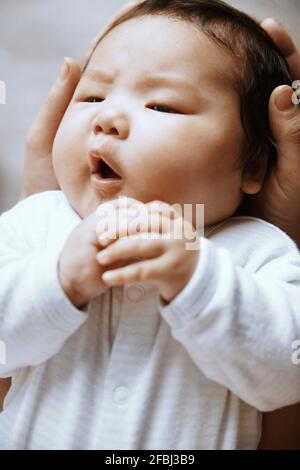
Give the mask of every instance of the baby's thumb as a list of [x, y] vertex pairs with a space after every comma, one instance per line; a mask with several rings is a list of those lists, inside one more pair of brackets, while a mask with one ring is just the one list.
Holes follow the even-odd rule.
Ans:
[[275, 89], [271, 96], [269, 106], [269, 117], [271, 129], [278, 148], [278, 162], [279, 168], [283, 167], [289, 171], [300, 171], [300, 97], [291, 87], [284, 85]]

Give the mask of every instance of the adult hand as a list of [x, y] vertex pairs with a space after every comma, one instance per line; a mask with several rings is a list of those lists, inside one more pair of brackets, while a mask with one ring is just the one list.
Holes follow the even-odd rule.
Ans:
[[[59, 74], [27, 135], [26, 150], [26, 156], [22, 181], [20, 198], [22, 199], [38, 192], [55, 189], [59, 189], [52, 165], [52, 150], [54, 139], [61, 121], [68, 106], [81, 76], [81, 68], [79, 64], [71, 58], [66, 58]], [[113, 17], [92, 43], [86, 56], [86, 60], [90, 55], [101, 38], [115, 20], [141, 2], [140, 0], [130, 2], [121, 8]]]
[[298, 404], [283, 408], [270, 413], [265, 413], [263, 416], [263, 422], [261, 440], [258, 449], [261, 450], [300, 450], [300, 404]]
[[65, 112], [72, 97], [81, 74], [80, 67], [72, 58], [66, 58], [63, 64], [59, 75], [52, 87], [33, 124], [27, 135], [25, 163], [21, 191], [21, 199], [37, 192], [54, 189], [58, 189], [58, 184], [54, 172], [52, 164], [52, 147], [56, 133]]
[[[61, 121], [72, 97], [81, 75], [81, 68], [79, 64], [71, 58], [66, 58], [63, 64], [59, 75], [53, 85], [34, 122], [27, 135], [25, 163], [21, 187], [20, 200], [38, 192], [55, 189], [59, 189], [52, 165], [52, 149], [55, 136]], [[108, 23], [100, 34], [95, 38], [90, 47], [86, 58], [90, 55], [96, 45], [114, 21], [119, 17], [141, 2], [141, 0], [136, 0], [124, 5]], [[5, 379], [0, 379], [0, 411], [1, 413], [4, 398], [10, 386], [10, 378]]]
[[[269, 114], [272, 131], [278, 146], [278, 160], [277, 165], [269, 175], [257, 201], [259, 210], [263, 217], [278, 226], [291, 235], [300, 247], [300, 207], [299, 203], [300, 195], [300, 107], [294, 106], [291, 101], [291, 89], [285, 85], [274, 90], [270, 100]], [[262, 434], [259, 449], [279, 450], [300, 449], [299, 437], [300, 433], [300, 404], [281, 409], [271, 413], [264, 414]], [[272, 19], [267, 19], [262, 22], [263, 27], [282, 51], [288, 62], [294, 80], [300, 79], [300, 55], [294, 43], [282, 26]]]
[[[253, 214], [265, 219], [284, 230], [300, 245], [300, 118], [300, 106], [296, 106], [292, 101], [293, 90], [287, 86], [280, 86], [274, 90], [271, 96], [269, 106], [269, 116], [271, 128], [278, 148], [278, 157], [276, 166], [270, 172], [267, 177], [262, 190], [251, 202], [251, 210]], [[268, 33], [281, 50], [287, 60], [294, 80], [300, 79], [300, 54], [291, 38], [279, 23], [272, 19], [267, 19], [262, 22], [262, 26]]]

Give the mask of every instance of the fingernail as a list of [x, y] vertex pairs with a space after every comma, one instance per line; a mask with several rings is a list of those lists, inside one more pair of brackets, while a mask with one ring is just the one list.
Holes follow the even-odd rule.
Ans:
[[108, 260], [109, 258], [109, 256], [107, 252], [105, 251], [101, 251], [103, 252], [98, 253], [97, 258], [99, 262], [104, 262]]
[[299, 106], [300, 104], [300, 80], [295, 80], [292, 85], [293, 93], [292, 100], [293, 104]]
[[109, 238], [108, 234], [101, 234], [98, 238], [99, 243], [102, 245], [106, 246], [109, 242]]
[[273, 17], [269, 17], [265, 18], [262, 22], [262, 24], [266, 25], [270, 25], [272, 26], [280, 24], [277, 19], [276, 19]]
[[59, 74], [59, 79], [62, 81], [64, 81], [67, 77], [69, 73], [70, 69], [70, 67], [67, 61], [67, 58], [64, 58], [64, 61]]
[[281, 112], [286, 111], [293, 108], [292, 94], [293, 92], [292, 88], [285, 88], [287, 89], [283, 90], [277, 94], [275, 98], [275, 102], [277, 107]]
[[114, 273], [109, 272], [111, 271], [106, 271], [106, 272], [102, 274], [102, 279], [106, 282], [113, 282], [114, 280]]

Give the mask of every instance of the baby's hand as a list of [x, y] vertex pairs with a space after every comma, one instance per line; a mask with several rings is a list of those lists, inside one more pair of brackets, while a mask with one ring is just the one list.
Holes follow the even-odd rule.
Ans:
[[[191, 223], [184, 219], [180, 213], [167, 203], [159, 201], [155, 201], [145, 204], [135, 199], [130, 198], [120, 199], [102, 204], [97, 214], [102, 216], [97, 228], [99, 243], [103, 246], [111, 245], [96, 256], [100, 265], [106, 266], [117, 261], [137, 258], [141, 260], [120, 269], [106, 271], [101, 277], [109, 286], [135, 282], [153, 282], [159, 289], [162, 299], [168, 304], [185, 286], [191, 278], [196, 266], [199, 255], [199, 242], [198, 235]], [[135, 210], [138, 215], [129, 221], [128, 214]], [[110, 215], [105, 215], [106, 203], [110, 208]], [[112, 224], [113, 213], [116, 220], [113, 228]], [[110, 226], [108, 230], [104, 233], [104, 227]], [[188, 249], [189, 243], [193, 245], [193, 249]]]
[[[72, 232], [66, 241], [60, 256], [58, 264], [58, 272], [61, 285], [65, 293], [74, 306], [81, 308], [86, 305], [89, 301], [105, 292], [109, 287], [102, 281], [101, 277], [105, 269], [96, 260], [96, 256], [101, 248], [97, 240], [96, 227], [99, 222], [99, 218], [95, 214], [91, 214], [82, 221]], [[122, 262], [111, 266], [117, 267], [122, 266]]]

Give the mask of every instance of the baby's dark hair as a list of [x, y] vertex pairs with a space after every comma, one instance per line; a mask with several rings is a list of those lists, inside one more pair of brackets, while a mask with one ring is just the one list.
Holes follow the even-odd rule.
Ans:
[[268, 103], [272, 92], [277, 86], [285, 84], [291, 85], [292, 81], [287, 63], [279, 49], [259, 24], [248, 15], [228, 5], [220, 0], [145, 0], [114, 22], [108, 31], [127, 20], [148, 15], [165, 15], [172, 18], [190, 22], [199, 26], [202, 32], [217, 44], [225, 49], [235, 58], [237, 65], [234, 83], [240, 98], [240, 112], [241, 120], [245, 134], [245, 143], [241, 153], [240, 167], [254, 171], [259, 166], [262, 154], [267, 153], [271, 162], [276, 160], [276, 148], [269, 125], [268, 114]]

